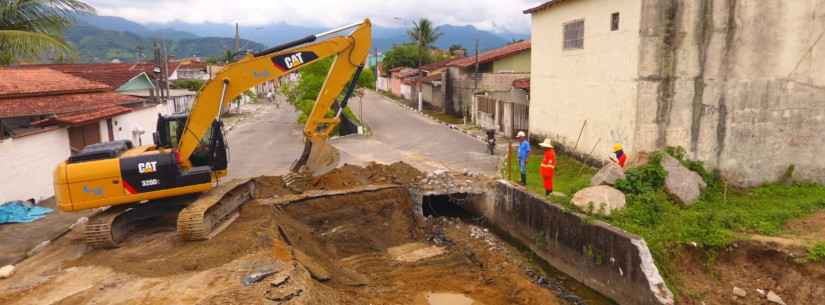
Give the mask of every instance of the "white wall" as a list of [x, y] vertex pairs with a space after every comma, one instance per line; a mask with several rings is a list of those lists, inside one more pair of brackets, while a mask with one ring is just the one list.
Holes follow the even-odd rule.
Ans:
[[3, 165], [2, 175], [0, 175], [0, 203], [13, 200], [26, 200], [30, 198], [43, 199], [53, 196], [53, 172], [57, 165], [68, 157], [70, 153], [69, 139], [67, 129], [62, 128], [54, 130], [17, 138], [0, 140], [0, 161]]
[[[577, 150], [587, 153], [598, 143], [595, 153], [596, 157], [606, 158], [613, 143], [624, 143], [632, 151], [636, 108], [641, 0], [626, 0], [600, 1], [565, 1], [534, 14], [532, 18], [531, 94], [530, 107], [530, 133], [542, 136], [549, 136], [573, 149], [584, 121], [588, 121]], [[563, 24], [580, 19], [585, 19], [584, 48], [579, 50], [563, 50]], [[611, 14], [620, 12], [620, 31], [610, 31]]]
[[[156, 130], [157, 118], [158, 114], [164, 109], [165, 105], [158, 105], [141, 109], [137, 109], [132, 112], [120, 115], [112, 118], [114, 130], [114, 140], [131, 140], [135, 146], [144, 145], [153, 145], [153, 134]], [[141, 136], [137, 137], [133, 132], [135, 130], [143, 130], [144, 132]], [[101, 124], [106, 125], [105, 120]]]

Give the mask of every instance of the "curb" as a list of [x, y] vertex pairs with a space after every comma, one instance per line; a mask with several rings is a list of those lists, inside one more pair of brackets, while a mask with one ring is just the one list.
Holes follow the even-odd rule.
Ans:
[[382, 94], [376, 92], [376, 94], [389, 101], [401, 107], [406, 110], [417, 113], [418, 115], [426, 118], [438, 124], [460, 132], [461, 133], [466, 135], [483, 143], [486, 143], [486, 138], [482, 136], [477, 136], [463, 129], [456, 126], [456, 125], [443, 122], [434, 117], [422, 112], [420, 112], [416, 109], [396, 100], [390, 98]]
[[[420, 112], [416, 109], [405, 104], [404, 103], [391, 98], [374, 90], [372, 91], [378, 95], [382, 98], [394, 104], [399, 106], [403, 109], [413, 112], [432, 121], [437, 124], [444, 126], [457, 131], [474, 139], [482, 143], [486, 143], [486, 137], [482, 136], [477, 136], [463, 129], [456, 126], [456, 125], [443, 122], [425, 113]], [[496, 177], [503, 178], [501, 172], [507, 156], [506, 154], [502, 154], [497, 162]], [[504, 144], [496, 144], [498, 145], [502, 145]]]

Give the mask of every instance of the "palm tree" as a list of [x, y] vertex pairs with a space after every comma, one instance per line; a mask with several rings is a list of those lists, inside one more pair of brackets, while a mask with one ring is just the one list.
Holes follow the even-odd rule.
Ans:
[[76, 15], [81, 14], [94, 14], [94, 8], [82, 1], [76, 0], [2, 0], [0, 4], [0, 65], [6, 65], [23, 60], [37, 60], [46, 54], [73, 55], [73, 48], [65, 42], [62, 36], [64, 30], [72, 24]]
[[433, 44], [443, 35], [433, 25], [431, 21], [426, 18], [421, 18], [418, 22], [413, 22], [413, 27], [407, 31], [407, 34], [414, 44], [415, 43], [419, 49], [418, 60], [418, 66], [422, 66], [423, 57], [428, 49], [432, 48]]

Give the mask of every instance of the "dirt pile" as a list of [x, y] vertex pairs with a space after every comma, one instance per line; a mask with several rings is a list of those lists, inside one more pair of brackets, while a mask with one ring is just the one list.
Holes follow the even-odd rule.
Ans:
[[[337, 190], [346, 189], [373, 184], [388, 184], [409, 185], [417, 182], [423, 177], [422, 173], [410, 165], [403, 162], [398, 162], [388, 165], [371, 162], [365, 167], [347, 164], [333, 170], [326, 174], [319, 177], [315, 178], [311, 186], [307, 191], [314, 190]], [[281, 177], [275, 176], [262, 176], [254, 179], [258, 186], [257, 198], [266, 198], [291, 194], [290, 190], [286, 188]]]
[[[800, 257], [773, 244], [754, 241], [742, 241], [721, 252], [708, 268], [708, 258], [700, 249], [685, 249], [679, 256], [677, 270], [681, 284], [686, 290], [681, 292], [680, 304], [696, 305], [703, 304], [728, 304], [739, 305], [762, 304], [774, 304], [767, 301], [767, 293], [772, 292], [779, 296], [786, 304], [803, 305], [820, 305], [825, 299], [825, 265], [821, 263], [802, 263]], [[737, 296], [733, 288], [738, 288], [739, 293], [744, 292], [744, 296]]]
[[245, 255], [268, 249], [271, 245], [270, 222], [271, 224], [270, 207], [263, 206], [251, 201], [241, 209], [240, 217], [226, 230], [211, 240], [200, 242], [188, 242], [180, 240], [177, 235], [174, 220], [159, 220], [145, 223], [139, 228], [118, 248], [93, 250], [77, 259], [67, 261], [65, 266], [105, 266], [115, 270], [146, 277], [159, 277], [209, 269], [222, 265]]

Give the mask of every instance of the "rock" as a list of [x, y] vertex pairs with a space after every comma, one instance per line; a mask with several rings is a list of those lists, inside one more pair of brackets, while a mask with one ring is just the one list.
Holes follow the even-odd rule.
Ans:
[[[625, 195], [620, 191], [612, 187], [603, 185], [599, 186], [594, 186], [586, 188], [576, 193], [570, 201], [581, 210], [586, 212], [590, 212], [605, 215], [610, 215], [614, 210], [623, 209], [626, 205]], [[592, 202], [592, 211], [590, 210]]]
[[755, 289], [757, 293], [761, 295], [761, 296], [765, 296], [765, 294], [766, 294], [764, 290], [760, 289]]
[[15, 270], [15, 266], [11, 265], [7, 265], [1, 268], [0, 269], [0, 279], [3, 279], [8, 278], [13, 274]]
[[617, 180], [625, 178], [625, 174], [623, 169], [614, 162], [608, 162], [605, 166], [601, 168], [591, 180], [591, 185], [594, 186], [603, 185], [607, 185], [614, 186]]
[[683, 204], [687, 206], [694, 204], [701, 194], [701, 193], [707, 186], [700, 175], [686, 168], [676, 159], [669, 155], [665, 155], [660, 163], [668, 174], [665, 181], [665, 190]]
[[31, 257], [38, 254], [39, 253], [46, 247], [51, 243], [49, 242], [51, 241], [47, 240], [40, 243], [32, 249], [27, 252], [27, 257]]
[[773, 303], [782, 305], [786, 305], [786, 304], [782, 299], [782, 298], [772, 291], [768, 291], [767, 298], [768, 301]]
[[733, 287], [733, 293], [735, 296], [743, 298], [747, 296], [747, 292], [745, 290], [738, 287]]

